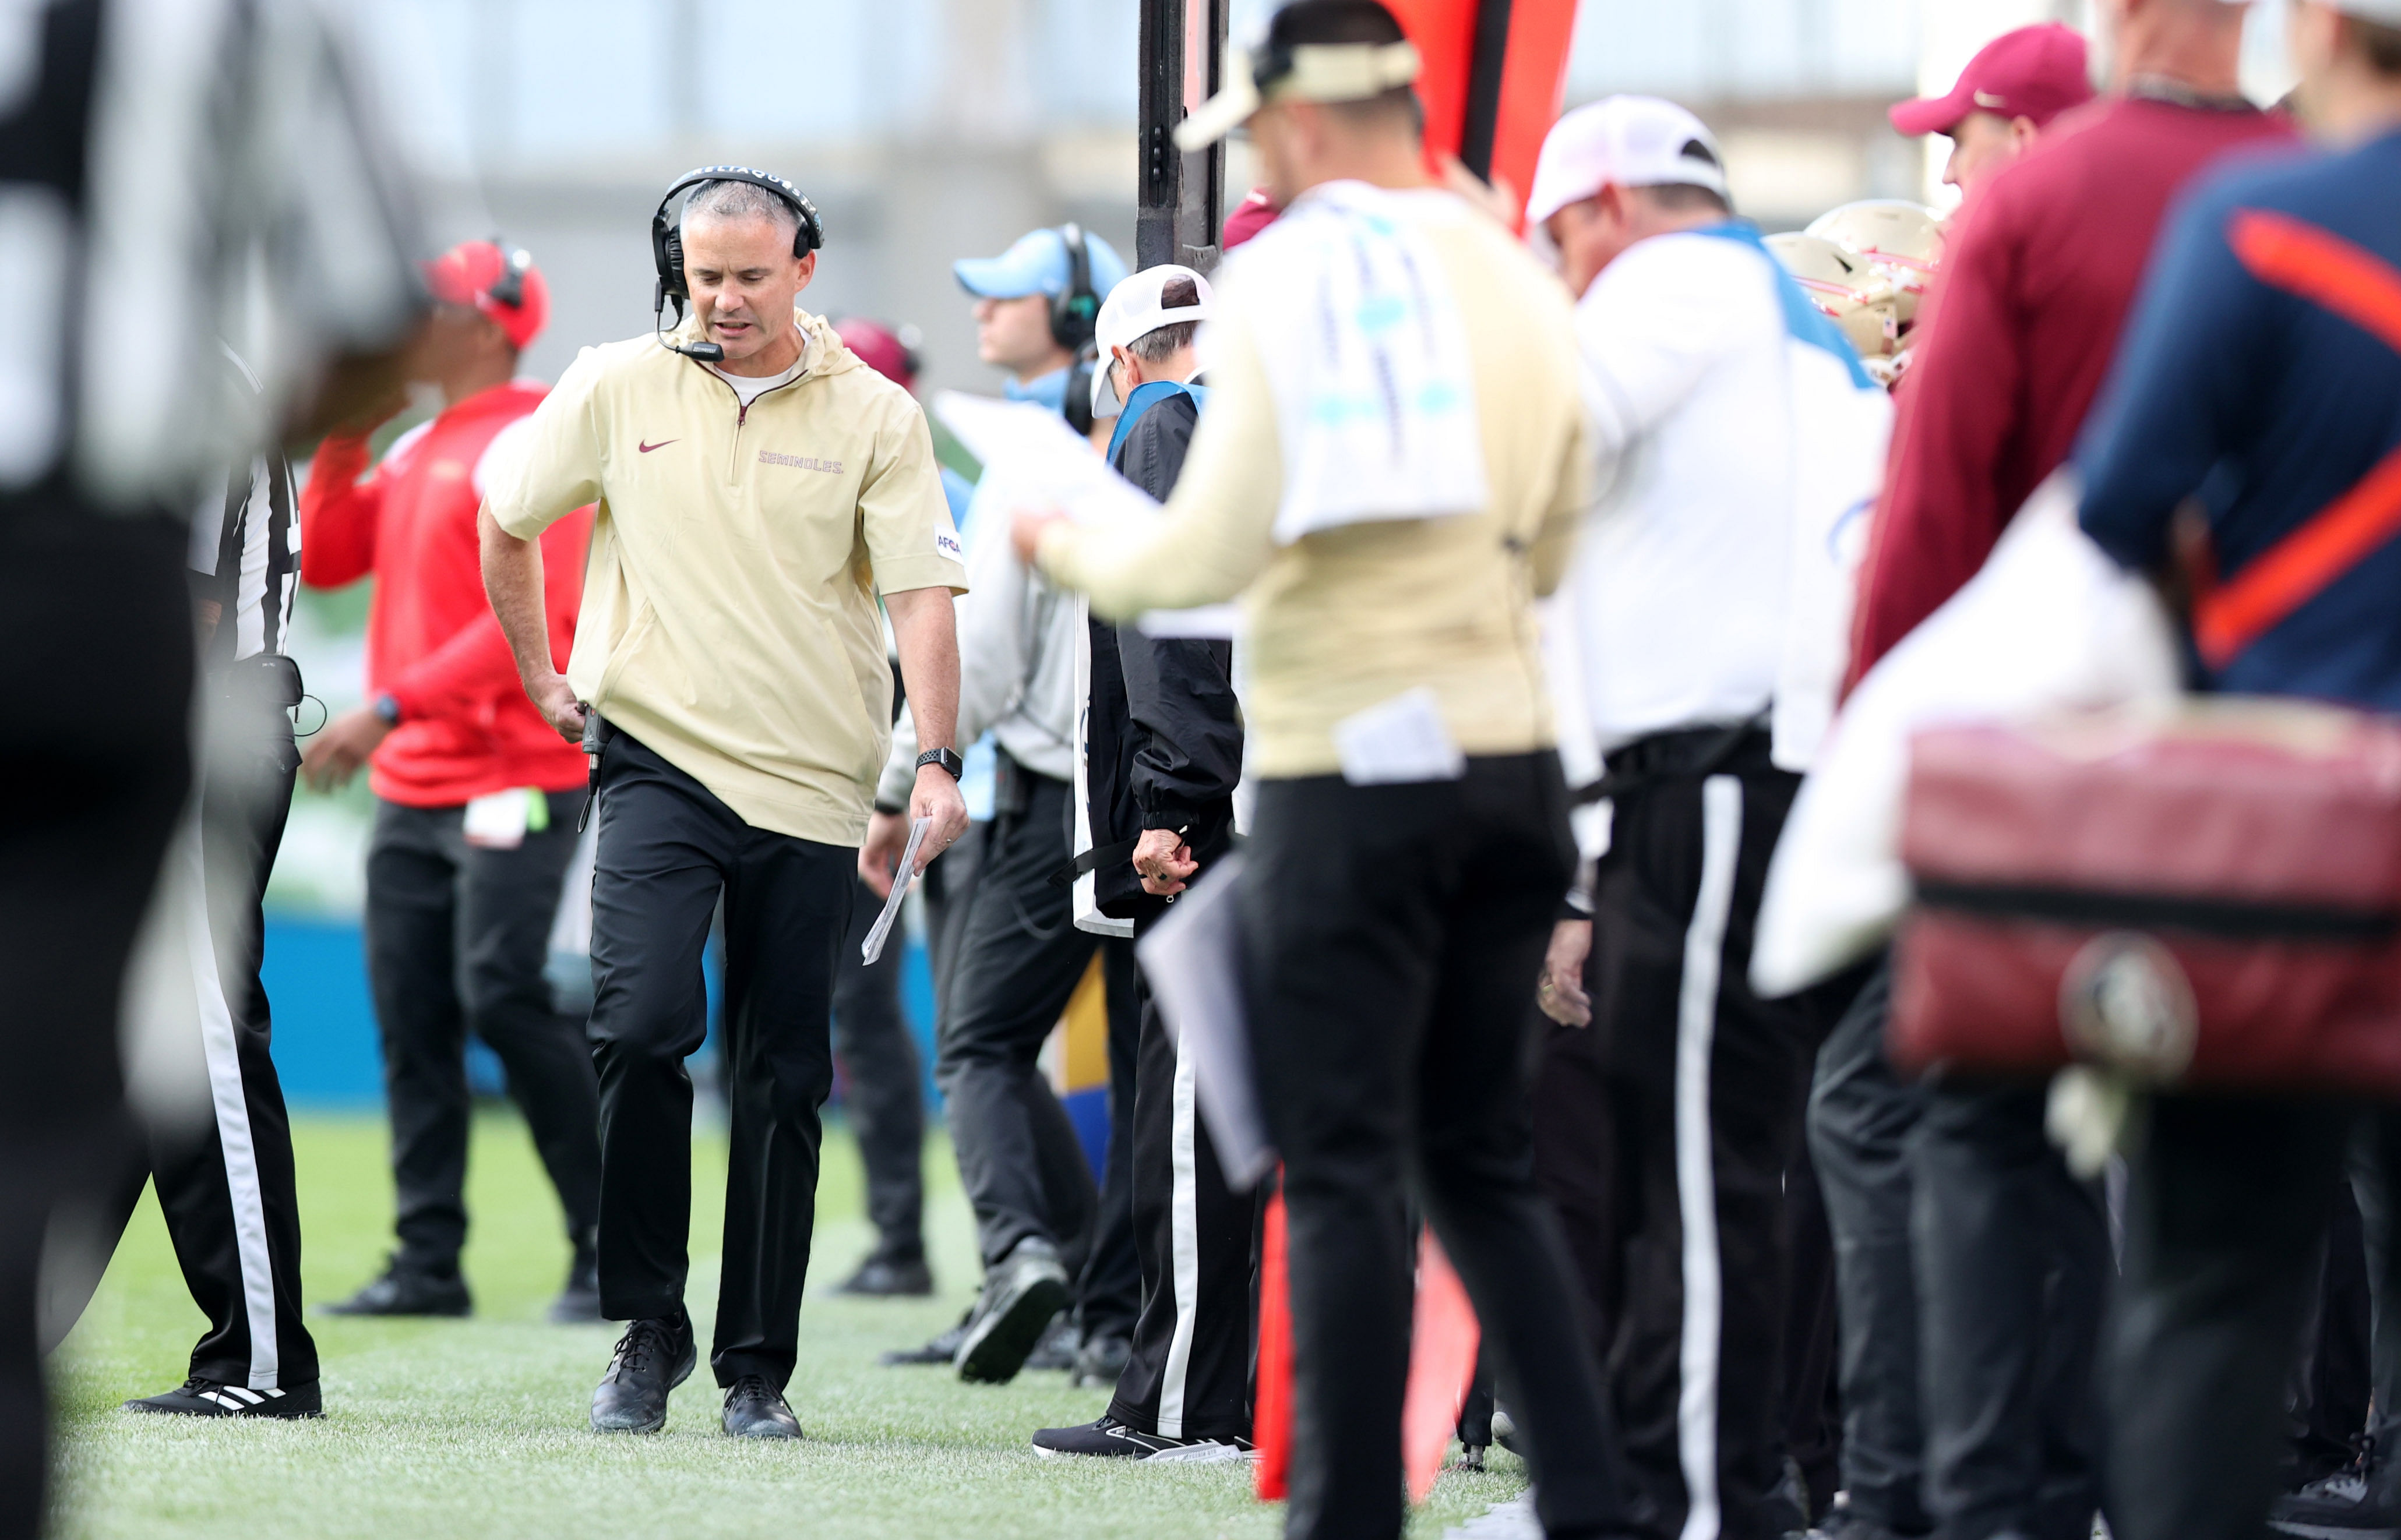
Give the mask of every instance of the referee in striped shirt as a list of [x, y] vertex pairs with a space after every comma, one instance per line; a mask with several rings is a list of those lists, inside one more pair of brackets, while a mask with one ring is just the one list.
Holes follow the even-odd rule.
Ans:
[[[194, 991], [208, 1102], [184, 1118], [153, 1117], [105, 1213], [110, 1236], [121, 1235], [147, 1179], [153, 1181], [183, 1273], [208, 1324], [181, 1387], [124, 1404], [129, 1411], [209, 1416], [311, 1417], [322, 1411], [315, 1345], [302, 1320], [298, 1274], [300, 1243], [289, 1124], [269, 1049], [270, 1015], [260, 974], [264, 892], [281, 842], [299, 759], [291, 713], [302, 701], [302, 676], [286, 650], [301, 543], [291, 470], [279, 452], [241, 459], [195, 511], [186, 562], [198, 655], [196, 806], [169, 844], [159, 899], [133, 974]], [[127, 1015], [135, 1033], [183, 1033], [192, 1009], [135, 984]], [[68, 1288], [79, 1303], [105, 1264], [105, 1255], [88, 1257]], [[257, 382], [229, 349], [224, 353], [229, 388], [254, 395]], [[61, 1336], [69, 1323], [54, 1292], [50, 1318]]]
[[[37, 1279], [47, 1261], [65, 1264], [69, 1210], [104, 1199], [115, 1159], [131, 1144], [117, 1032], [130, 955], [192, 788], [187, 730], [197, 643], [185, 581], [189, 511], [236, 452], [341, 417], [386, 388], [423, 310], [410, 189], [378, 122], [359, 105], [336, 19], [305, 0], [196, 7], [161, 0], [41, 0], [7, 8], [8, 90], [0, 104], [0, 250], [7, 250], [19, 317], [0, 355], [10, 411], [0, 415], [0, 650], [9, 685], [0, 720], [0, 1540], [37, 1529], [47, 1489], [47, 1400], [38, 1355]], [[264, 385], [245, 419], [214, 410], [222, 336], [255, 336], [251, 363]], [[218, 619], [241, 638], [240, 593]]]
[[322, 1411], [315, 1344], [301, 1319], [300, 1236], [288, 1117], [269, 1051], [270, 1012], [260, 974], [264, 893], [284, 828], [299, 758], [291, 711], [301, 703], [302, 676], [286, 650], [301, 540], [291, 471], [281, 454], [267, 452], [235, 467], [221, 496], [197, 511], [187, 562], [199, 655], [198, 715], [202, 727], [196, 817], [169, 847], [167, 894], [190, 906], [185, 926], [212, 1102], [206, 1118], [150, 1129], [149, 1170], [183, 1273], [208, 1322], [182, 1387], [126, 1403], [128, 1411], [207, 1415], [314, 1416]]

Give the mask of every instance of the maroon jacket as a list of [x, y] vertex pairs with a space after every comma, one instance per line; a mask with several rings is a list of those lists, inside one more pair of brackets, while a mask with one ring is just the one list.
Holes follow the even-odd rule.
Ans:
[[1916, 355], [1897, 394], [1898, 415], [1886, 479], [1861, 569], [1854, 621], [1850, 685], [1976, 574], [2024, 498], [2069, 455], [2087, 412], [2107, 372], [2161, 224], [2173, 198], [2200, 169], [2239, 146], [2288, 142], [2293, 130], [2281, 115], [2182, 106], [2153, 99], [2115, 99], [2062, 117], [2024, 158], [1993, 175], [1964, 211], [1930, 293]]

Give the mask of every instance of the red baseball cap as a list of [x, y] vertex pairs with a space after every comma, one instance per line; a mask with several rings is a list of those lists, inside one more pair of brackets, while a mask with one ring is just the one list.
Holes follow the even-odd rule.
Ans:
[[2088, 72], [2086, 40], [2080, 34], [2059, 22], [2024, 26], [1992, 40], [1969, 61], [1950, 92], [1939, 98], [1918, 98], [1891, 106], [1887, 116], [1898, 132], [1910, 136], [1950, 132], [1972, 112], [1982, 110], [2010, 120], [2022, 116], [2042, 128], [2061, 113], [2090, 101], [2094, 94]]
[[920, 365], [913, 327], [892, 328], [864, 317], [847, 317], [833, 322], [833, 329], [844, 344], [868, 366], [906, 389], [913, 389]]
[[522, 248], [505, 252], [494, 241], [477, 240], [459, 244], [420, 266], [429, 290], [436, 301], [475, 308], [498, 324], [520, 351], [528, 346], [547, 323], [549, 304], [546, 281]]

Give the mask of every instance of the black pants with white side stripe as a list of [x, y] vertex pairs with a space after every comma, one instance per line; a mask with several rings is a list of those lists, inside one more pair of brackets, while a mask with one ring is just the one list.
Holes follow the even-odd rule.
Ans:
[[[192, 1353], [189, 1373], [228, 1386], [220, 1396], [231, 1409], [319, 1379], [317, 1353], [302, 1315], [299, 1220], [288, 1117], [270, 1051], [271, 1020], [260, 973], [263, 946], [261, 903], [284, 829], [298, 760], [284, 702], [298, 700], [298, 671], [287, 659], [262, 655], [205, 672], [200, 681], [206, 733], [199, 818], [180, 827], [166, 853], [161, 902], [189, 906], [174, 922], [191, 950], [172, 963], [199, 988], [197, 1019], [208, 1101], [189, 1118], [162, 1121], [143, 1136], [130, 1128], [97, 1219], [104, 1247], [114, 1247], [147, 1184], [153, 1181], [181, 1271], [209, 1326]], [[54, 1338], [72, 1327], [107, 1260], [104, 1252], [49, 1302]]]
[[315, 1382], [320, 1376], [315, 1344], [302, 1319], [300, 1226], [289, 1121], [270, 1050], [271, 1015], [260, 974], [263, 947], [261, 904], [288, 816], [298, 756], [276, 682], [288, 673], [289, 695], [297, 699], [297, 671], [287, 660], [260, 657], [212, 672], [201, 684], [231, 721], [212, 732], [203, 782], [199, 841], [220, 1002], [203, 989], [200, 1020], [212, 1099], [212, 1119], [182, 1133], [164, 1129], [152, 1138], [152, 1177], [186, 1284], [211, 1324], [192, 1354], [191, 1374], [254, 1391], [287, 1389]]
[[1533, 1177], [1531, 1000], [1553, 917], [1574, 866], [1564, 786], [1555, 755], [1471, 756], [1460, 781], [1351, 786], [1335, 775], [1263, 781], [1241, 898], [1247, 996], [1262, 1110], [1284, 1165], [1294, 1355], [1294, 1431], [1286, 1533], [1293, 1540], [1393, 1540], [1404, 1532], [1401, 1433], [1417, 1245], [1406, 1198], [1413, 1189], [1472, 1298], [1500, 1387], [1530, 1444], [1537, 1513], [1553, 1538], [1624, 1534], [1619, 1467], [1563, 1239]]
[[1776, 1540], [1763, 1503], [1780, 1477], [1780, 1357], [1788, 1307], [1784, 1179], [1798, 1144], [1812, 1058], [1832, 1020], [1826, 989], [1773, 1002], [1757, 998], [1749, 982], [1752, 933], [1768, 862], [1799, 782], [1769, 762], [1767, 735], [1755, 733], [1705, 779], [1665, 773], [1618, 798], [1597, 891], [1595, 1029], [1608, 1033], [1612, 1109], [1620, 1138], [1625, 1299], [1612, 1355], [1612, 1385], [1636, 1494], [1637, 1533], [1656, 1540]]
[[[1165, 1029], [1146, 980], [1139, 982], [1140, 1038], [1132, 1124], [1132, 1184], [1134, 1233], [1142, 1270], [1142, 1305], [1128, 1360], [1108, 1410], [1111, 1416], [1159, 1437], [1229, 1441], [1250, 1438], [1253, 1261], [1257, 1195], [1229, 1191], [1198, 1106], [1196, 1064]], [[1137, 921], [1138, 935], [1156, 921]]]

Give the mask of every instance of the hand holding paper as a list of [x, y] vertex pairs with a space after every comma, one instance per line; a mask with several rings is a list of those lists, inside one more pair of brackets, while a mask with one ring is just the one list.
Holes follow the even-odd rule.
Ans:
[[862, 961], [871, 965], [879, 960], [906, 894], [920, 875], [916, 864], [916, 856], [932, 823], [932, 819], [920, 817], [912, 822], [909, 840], [899, 864], [888, 897], [862, 946]]

